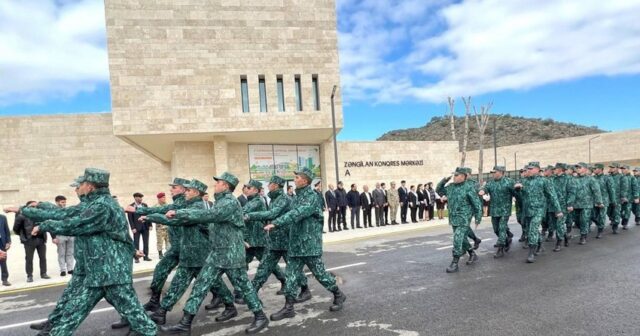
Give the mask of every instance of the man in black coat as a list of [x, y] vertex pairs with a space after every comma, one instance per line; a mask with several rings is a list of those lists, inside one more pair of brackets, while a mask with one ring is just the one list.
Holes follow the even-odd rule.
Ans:
[[[6, 217], [0, 213], [0, 251], [5, 252], [11, 247], [11, 235]], [[7, 286], [12, 285], [8, 281], [8, 275], [9, 277], [8, 269], [6, 263], [6, 257], [1, 259], [0, 260], [0, 265], [1, 273], [2, 285]]]
[[[360, 197], [360, 193], [358, 192], [356, 184], [351, 184], [351, 190], [347, 194], [347, 203], [350, 209], [351, 218], [350, 223], [351, 221], [351, 229], [362, 228], [360, 224], [360, 210], [361, 206]], [[355, 226], [353, 225], [355, 221]]]
[[360, 195], [360, 202], [362, 209], [364, 225], [364, 228], [373, 227], [372, 222], [372, 210], [374, 206], [373, 201], [373, 197], [369, 190], [368, 186], [364, 184], [363, 189], [364, 191]]
[[385, 183], [381, 183], [381, 187], [384, 195], [384, 203], [383, 207], [384, 223], [386, 225], [390, 225], [389, 220], [389, 209], [388, 194]]
[[[27, 282], [33, 282], [33, 261], [34, 253], [37, 252], [39, 258], [40, 274], [42, 279], [51, 279], [47, 274], [46, 249], [46, 242], [47, 240], [46, 233], [42, 232], [35, 236], [32, 235], [33, 228], [36, 226], [31, 220], [21, 214], [18, 214], [15, 219], [13, 229], [16, 234], [20, 236], [21, 243], [24, 245], [26, 257], [26, 263], [25, 267], [27, 275]], [[38, 203], [34, 201], [28, 201], [25, 206], [35, 207]], [[55, 239], [55, 235], [51, 234], [53, 240]]]
[[329, 190], [325, 194], [326, 206], [329, 213], [328, 224], [329, 232], [341, 231], [340, 226], [336, 227], [337, 213], [338, 205], [336, 192], [333, 185], [329, 183], [328, 188]]
[[401, 223], [406, 225], [407, 221], [408, 199], [408, 191], [406, 187], [406, 181], [402, 180], [404, 181], [401, 181], [401, 185], [398, 189], [399, 198], [401, 206]]
[[419, 207], [418, 200], [418, 195], [415, 189], [415, 186], [412, 185], [408, 194], [408, 205], [410, 209], [412, 223], [417, 223], [417, 211]]
[[[128, 212], [127, 215], [131, 229], [134, 235], [134, 242], [135, 248], [139, 250], [140, 237], [142, 237], [143, 243], [144, 261], [152, 261], [149, 257], [149, 231], [152, 230], [152, 223], [145, 221], [139, 221], [139, 218], [143, 215], [139, 215], [134, 212]], [[133, 194], [134, 202], [129, 205], [135, 208], [148, 207], [147, 204], [142, 202], [144, 195], [137, 192]], [[139, 264], [139, 258], [135, 256], [135, 262]]]
[[348, 229], [346, 222], [346, 212], [348, 204], [347, 203], [347, 194], [345, 190], [342, 182], [339, 182], [337, 187], [336, 194], [338, 205], [338, 216], [337, 221], [342, 224], [342, 228], [347, 231]]

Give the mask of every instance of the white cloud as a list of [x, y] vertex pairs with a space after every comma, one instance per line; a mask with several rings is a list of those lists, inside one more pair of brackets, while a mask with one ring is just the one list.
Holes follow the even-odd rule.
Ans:
[[109, 78], [107, 53], [105, 40], [106, 36], [103, 1], [99, 0], [67, 1], [63, 2], [48, 0], [2, 0], [0, 4], [0, 106], [23, 102], [43, 102], [50, 98], [71, 97], [82, 91], [91, 91], [99, 84], [108, 83]]
[[[415, 3], [401, 15], [391, 6], [371, 13], [376, 22], [388, 22], [384, 25], [369, 25], [357, 22], [352, 26], [342, 26], [340, 36], [343, 82], [347, 99], [359, 99], [386, 102], [408, 99], [418, 99], [431, 102], [442, 102], [447, 95], [457, 96], [476, 95], [507, 90], [527, 89], [551, 83], [601, 75], [608, 76], [640, 73], [640, 0], [615, 0], [604, 2], [597, 0], [563, 1], [551, 0], [532, 1], [525, 0], [468, 0], [457, 4]], [[404, 32], [427, 32], [418, 37], [390, 34], [399, 29]], [[434, 36], [432, 26], [440, 22], [446, 23]], [[401, 57], [389, 58], [396, 49], [405, 51]], [[360, 6], [364, 12], [370, 9], [352, 1], [349, 6]], [[423, 19], [417, 21], [412, 13], [421, 13]], [[404, 22], [397, 20], [402, 16], [409, 18]], [[359, 35], [358, 30], [366, 29], [366, 34]], [[393, 95], [383, 93], [391, 88]]]

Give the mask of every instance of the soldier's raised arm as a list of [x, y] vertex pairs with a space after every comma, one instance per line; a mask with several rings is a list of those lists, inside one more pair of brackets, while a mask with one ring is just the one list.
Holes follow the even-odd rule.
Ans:
[[273, 220], [282, 214], [285, 209], [290, 208], [291, 200], [287, 195], [282, 195], [277, 199], [283, 198], [287, 201], [280, 201], [272, 202], [269, 209], [265, 211], [250, 212], [246, 214], [248, 220], [262, 220], [269, 221]]
[[445, 184], [449, 181], [451, 177], [445, 177], [437, 184], [436, 191], [440, 196], [447, 196], [446, 187], [445, 189]]
[[296, 204], [296, 208], [289, 211], [285, 214], [271, 223], [277, 227], [285, 227], [299, 221], [301, 221], [306, 218], [315, 215], [320, 215], [320, 205], [319, 198], [314, 194], [310, 197], [306, 197], [300, 202]]
[[109, 220], [109, 207], [100, 203], [94, 203], [75, 216], [70, 217], [60, 220], [48, 220], [39, 225], [39, 230], [53, 233], [57, 235], [72, 236], [91, 235], [106, 231], [111, 224]]

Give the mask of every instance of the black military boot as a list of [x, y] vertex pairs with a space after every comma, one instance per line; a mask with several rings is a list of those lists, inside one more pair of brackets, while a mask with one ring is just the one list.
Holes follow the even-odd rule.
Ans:
[[270, 316], [271, 321], [278, 321], [283, 319], [290, 318], [294, 317], [296, 314], [294, 308], [294, 298], [286, 298], [286, 301], [284, 307], [279, 311], [275, 313]]
[[245, 331], [248, 334], [254, 334], [258, 332], [268, 326], [269, 322], [269, 321], [266, 316], [262, 310], [259, 311], [254, 313], [254, 320], [252, 323]]
[[219, 309], [222, 305], [222, 300], [219, 296], [215, 295], [212, 298], [210, 303], [205, 306], [205, 310], [209, 311], [211, 310], [215, 310]]
[[565, 234], [564, 237], [564, 245], [565, 247], [569, 247], [569, 240], [570, 238], [568, 234]]
[[164, 334], [179, 335], [190, 335], [192, 322], [195, 316], [190, 314], [185, 313], [179, 323], [173, 326], [165, 327], [160, 325], [160, 329]]
[[225, 308], [223, 312], [218, 316], [214, 319], [218, 322], [223, 322], [235, 317], [239, 314], [238, 313], [234, 304], [225, 304]]
[[47, 320], [37, 323], [34, 323], [30, 325], [30, 329], [37, 330], [49, 330], [53, 327], [52, 326], [51, 322], [47, 319]]
[[472, 250], [468, 250], [469, 258], [466, 263], [467, 265], [471, 265], [477, 262], [479, 258], [478, 259], [478, 255]]
[[622, 229], [624, 230], [628, 230], [628, 219], [622, 219], [621, 223], [622, 225]]
[[166, 317], [167, 311], [161, 307], [155, 311], [151, 316], [150, 314], [150, 319], [156, 323], [158, 325], [162, 325], [166, 324]]
[[153, 312], [160, 308], [160, 299], [161, 293], [160, 291], [156, 292], [154, 291], [151, 296], [148, 302], [143, 305], [144, 310]]
[[618, 234], [618, 225], [612, 225], [612, 234]]
[[547, 242], [551, 242], [553, 239], [553, 231], [549, 231], [546, 239]]
[[543, 228], [540, 234], [541, 239], [542, 238], [545, 238], [547, 234], [547, 229], [545, 229]]
[[544, 249], [542, 245], [542, 241], [539, 241], [535, 249], [535, 252], [534, 252], [536, 256], [540, 254], [542, 252], [544, 252]]
[[312, 297], [308, 286], [303, 286], [299, 294], [295, 300], [295, 303], [302, 303], [307, 301], [311, 299]]
[[473, 249], [476, 250], [478, 249], [482, 241], [482, 240], [476, 237], [474, 240], [474, 244]]
[[504, 250], [505, 248], [501, 246], [500, 247], [499, 245], [498, 250], [494, 256], [494, 258], [500, 258], [504, 257]]
[[334, 299], [332, 305], [331, 304], [329, 311], [334, 312], [341, 311], [343, 307], [343, 304], [346, 300], [346, 296], [339, 288], [335, 288], [337, 289], [333, 292], [334, 296]]
[[583, 234], [584, 235], [581, 235], [579, 244], [581, 245], [585, 245], [586, 244], [586, 240], [587, 236]]
[[553, 252], [557, 252], [561, 251], [561, 248], [563, 240], [561, 239], [557, 239], [555, 247], [553, 250]]
[[117, 322], [112, 324], [111, 327], [113, 329], [120, 329], [124, 328], [129, 327], [129, 323], [126, 319], [122, 318], [121, 319], [121, 320]]
[[239, 305], [244, 305], [245, 303], [244, 299], [242, 295], [239, 291], [235, 290], [234, 291], [234, 302]]
[[603, 230], [604, 229], [598, 228], [598, 230], [597, 234], [595, 238], [597, 239], [601, 239], [602, 238], [602, 234]]
[[529, 252], [528, 256], [526, 260], [527, 263], [534, 263], [535, 261], [535, 252], [537, 248], [538, 247], [531, 245], [533, 246], [529, 246]]
[[524, 239], [522, 247], [524, 249], [530, 248], [529, 247], [528, 237], [525, 237], [525, 241]]
[[459, 268], [458, 266], [459, 258], [460, 257], [453, 257], [453, 259], [451, 263], [447, 269], [446, 268], [446, 273], [453, 273], [458, 272]]
[[520, 242], [524, 242], [526, 238], [525, 237], [524, 233], [522, 233], [518, 241]]

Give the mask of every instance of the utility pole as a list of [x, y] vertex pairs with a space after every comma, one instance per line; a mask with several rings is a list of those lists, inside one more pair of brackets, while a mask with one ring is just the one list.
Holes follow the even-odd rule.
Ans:
[[337, 142], [336, 129], [335, 112], [334, 99], [337, 88], [337, 85], [334, 85], [332, 90], [331, 97], [332, 124], [333, 128], [333, 132], [334, 154], [335, 167], [336, 181], [336, 186], [338, 185], [340, 178], [339, 174], [338, 155]]

